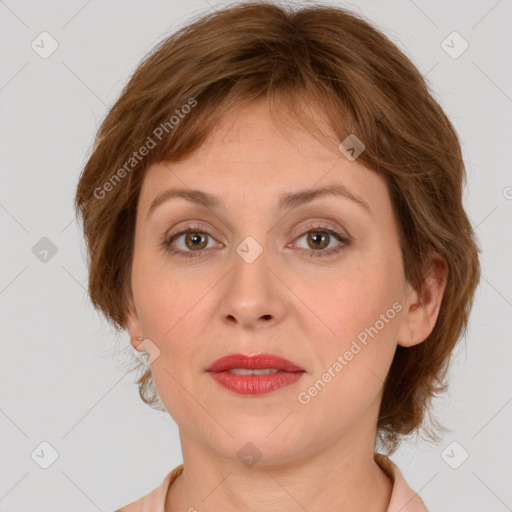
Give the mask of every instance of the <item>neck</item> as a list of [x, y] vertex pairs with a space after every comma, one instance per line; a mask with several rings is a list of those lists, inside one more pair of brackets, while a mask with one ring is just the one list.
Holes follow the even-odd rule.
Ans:
[[392, 490], [392, 482], [374, 460], [374, 443], [361, 443], [362, 439], [371, 439], [366, 432], [357, 432], [357, 440], [351, 439], [350, 443], [343, 439], [335, 443], [326, 443], [321, 450], [311, 454], [307, 453], [286, 462], [270, 463], [258, 463], [251, 467], [244, 466], [240, 461], [221, 457], [180, 430], [184, 464], [184, 471], [169, 488], [164, 512], [193, 511], [212, 512], [220, 510], [231, 512], [242, 510], [249, 512], [268, 510], [277, 512], [304, 511], [312, 512], [328, 510], [378, 512], [387, 512]]

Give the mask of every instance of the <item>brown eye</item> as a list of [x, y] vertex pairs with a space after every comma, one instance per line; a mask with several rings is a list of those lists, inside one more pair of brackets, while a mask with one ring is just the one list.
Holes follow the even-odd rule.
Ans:
[[[350, 244], [350, 239], [329, 227], [321, 225], [322, 226], [314, 226], [300, 236], [297, 240], [299, 240], [306, 237], [306, 243], [307, 247], [298, 247], [299, 251], [304, 253], [308, 256], [313, 257], [327, 257], [337, 253]], [[336, 241], [340, 242], [332, 248], [331, 243]]]
[[[350, 239], [338, 232], [327, 226], [314, 226], [295, 240], [299, 240], [307, 236], [306, 243], [307, 247], [298, 247], [298, 250], [310, 257], [327, 257], [337, 253], [350, 244]], [[190, 226], [182, 231], [172, 234], [163, 240], [162, 245], [166, 251], [172, 254], [185, 257], [199, 257], [204, 256], [208, 247], [209, 238], [214, 242], [214, 238], [200, 226]], [[328, 247], [335, 241], [340, 242], [333, 247]], [[218, 243], [219, 248], [223, 246], [223, 244]]]
[[193, 250], [200, 249], [204, 249], [207, 244], [207, 233], [206, 235], [200, 232], [192, 232], [186, 234], [184, 239], [185, 243], [188, 248]]
[[323, 249], [329, 245], [330, 235], [324, 232], [317, 232], [313, 231], [308, 233], [307, 241], [310, 246], [311, 247], [316, 250], [319, 250]]
[[[200, 226], [191, 226], [181, 231], [170, 235], [169, 235], [163, 240], [162, 245], [167, 252], [181, 256], [188, 257], [193, 257], [202, 256], [204, 253], [204, 249], [208, 248], [209, 239], [214, 240], [213, 237]], [[217, 244], [221, 246], [223, 244]]]

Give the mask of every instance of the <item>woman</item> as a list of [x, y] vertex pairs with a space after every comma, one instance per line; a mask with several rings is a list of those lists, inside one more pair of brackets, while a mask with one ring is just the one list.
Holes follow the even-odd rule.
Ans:
[[[418, 431], [437, 441], [442, 425], [424, 422], [432, 397], [445, 389], [444, 378], [451, 352], [466, 327], [480, 273], [477, 241], [461, 202], [465, 171], [456, 132], [411, 61], [379, 31], [355, 15], [339, 7], [313, 6], [295, 9], [257, 1], [238, 5], [201, 17], [160, 43], [140, 65], [102, 124], [77, 188], [76, 210], [82, 218], [90, 259], [89, 291], [93, 304], [119, 329], [128, 331], [143, 372], [138, 381], [141, 398], [150, 406], [168, 411], [179, 428], [184, 463], [167, 474], [159, 487], [120, 511], [237, 510], [348, 510], [413, 512], [427, 510], [421, 498], [408, 485], [390, 457], [405, 436]], [[386, 453], [375, 451], [378, 442]]]

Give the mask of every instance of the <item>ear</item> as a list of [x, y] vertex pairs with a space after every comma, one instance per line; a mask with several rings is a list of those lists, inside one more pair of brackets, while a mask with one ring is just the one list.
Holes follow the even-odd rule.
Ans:
[[144, 341], [140, 341], [136, 338], [139, 336], [142, 336], [142, 331], [136, 309], [132, 299], [130, 297], [129, 303], [126, 314], [127, 326], [130, 337], [130, 342], [133, 347], [140, 352], [144, 352]]
[[428, 270], [421, 283], [415, 288], [408, 284], [408, 289], [405, 301], [404, 314], [403, 320], [398, 333], [398, 345], [405, 347], [410, 347], [418, 344], [426, 340], [433, 330], [437, 320], [448, 277], [448, 265], [443, 257], [435, 251], [431, 256], [427, 266]]

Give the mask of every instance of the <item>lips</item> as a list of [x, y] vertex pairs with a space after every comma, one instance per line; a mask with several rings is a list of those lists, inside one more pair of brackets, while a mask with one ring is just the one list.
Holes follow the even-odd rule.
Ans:
[[207, 372], [212, 372], [217, 373], [237, 368], [246, 369], [274, 369], [286, 372], [304, 372], [304, 369], [288, 360], [279, 356], [264, 353], [249, 357], [242, 354], [232, 354], [221, 358], [217, 360], [206, 369]]
[[[272, 354], [261, 354], [249, 357], [242, 354], [233, 354], [216, 360], [206, 371], [222, 387], [239, 395], [260, 395], [269, 393], [293, 384], [299, 380], [305, 373], [304, 369], [288, 360]], [[244, 374], [250, 370], [265, 370], [263, 369], [274, 370], [273, 372], [261, 372], [264, 374]]]

